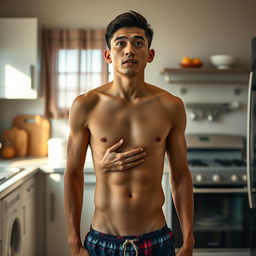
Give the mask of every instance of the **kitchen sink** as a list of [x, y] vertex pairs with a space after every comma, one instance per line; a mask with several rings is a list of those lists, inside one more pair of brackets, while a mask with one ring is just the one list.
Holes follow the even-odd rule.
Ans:
[[24, 170], [24, 168], [14, 167], [0, 167], [0, 184], [1, 184], [7, 180], [14, 176], [18, 173]]

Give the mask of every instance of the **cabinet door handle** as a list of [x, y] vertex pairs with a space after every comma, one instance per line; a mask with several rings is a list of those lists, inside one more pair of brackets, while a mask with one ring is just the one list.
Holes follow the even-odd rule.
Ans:
[[26, 232], [26, 207], [24, 206], [22, 207], [23, 211], [23, 233], [25, 236]]
[[30, 66], [30, 70], [31, 84], [31, 89], [35, 89], [35, 69], [34, 65], [31, 64]]
[[54, 204], [55, 198], [54, 197], [54, 193], [51, 193], [50, 198], [50, 219], [53, 223], [55, 217], [54, 210]]

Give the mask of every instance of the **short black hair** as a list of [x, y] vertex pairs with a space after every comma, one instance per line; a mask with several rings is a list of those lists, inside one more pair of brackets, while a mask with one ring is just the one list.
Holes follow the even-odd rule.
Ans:
[[119, 29], [125, 27], [129, 28], [131, 27], [135, 27], [143, 29], [147, 38], [148, 42], [148, 47], [150, 48], [153, 36], [153, 31], [145, 18], [140, 14], [134, 11], [131, 11], [120, 14], [115, 19], [110, 22], [106, 29], [105, 36], [106, 42], [109, 49], [111, 48], [111, 46], [110, 42], [112, 38], [114, 33]]

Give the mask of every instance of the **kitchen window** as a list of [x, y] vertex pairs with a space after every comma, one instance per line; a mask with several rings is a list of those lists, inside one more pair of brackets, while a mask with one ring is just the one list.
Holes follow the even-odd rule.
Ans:
[[55, 29], [53, 30], [45, 30], [43, 35], [44, 51], [44, 59], [43, 82], [45, 86], [46, 102], [46, 107], [45, 112], [47, 117], [52, 118], [67, 118], [70, 107], [75, 97], [87, 91], [97, 87], [111, 80], [113, 76], [113, 69], [104, 61], [103, 53], [106, 47], [104, 35], [105, 31], [103, 30], [83, 30], [79, 29], [67, 30]]
[[[102, 51], [99, 49], [81, 49], [83, 50], [75, 49], [59, 49], [57, 56], [57, 82], [58, 94], [57, 103], [60, 108], [67, 108], [69, 109], [75, 97], [78, 95], [95, 88], [102, 84], [102, 75], [103, 71], [101, 61], [102, 63]], [[108, 80], [112, 79], [112, 70], [108, 70]]]

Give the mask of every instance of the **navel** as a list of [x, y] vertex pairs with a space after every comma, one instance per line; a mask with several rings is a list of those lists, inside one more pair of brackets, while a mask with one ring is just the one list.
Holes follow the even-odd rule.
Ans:
[[129, 193], [128, 196], [130, 198], [134, 197], [133, 196], [132, 193]]
[[161, 137], [156, 137], [155, 141], [158, 142], [162, 141], [161, 140]]
[[104, 144], [105, 143], [107, 142], [107, 138], [103, 137], [102, 136], [101, 140]]

